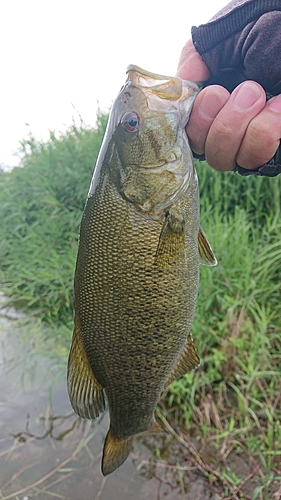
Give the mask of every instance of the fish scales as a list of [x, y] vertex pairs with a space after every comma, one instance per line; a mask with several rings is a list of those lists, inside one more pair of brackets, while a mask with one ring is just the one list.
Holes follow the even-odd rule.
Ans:
[[[110, 429], [105, 443], [102, 469], [104, 474], [110, 473], [122, 464], [130, 451], [133, 436], [145, 431], [159, 431], [154, 414], [155, 408], [166, 385], [199, 364], [199, 359], [190, 336], [198, 289], [200, 256], [204, 254], [205, 263], [214, 265], [215, 259], [203, 233], [198, 246], [199, 222], [199, 198], [196, 174], [185, 134], [182, 114], [188, 110], [177, 110], [172, 99], [171, 110], [163, 110], [163, 100], [170, 102], [174, 84], [178, 102], [182, 97], [182, 87], [178, 89], [180, 80], [151, 74], [132, 66], [127, 83], [120, 93], [111, 114], [105, 140], [95, 172], [81, 223], [75, 278], [75, 324], [68, 371], [68, 382], [70, 398], [75, 411], [82, 416], [94, 418], [104, 410], [104, 394], [108, 405], [110, 417]], [[148, 90], [136, 84], [145, 80], [159, 86], [158, 107]], [[189, 90], [189, 108], [198, 88], [193, 84]]]
[[[115, 409], [111, 419], [112, 430], [124, 437], [144, 430], [151, 424], [152, 412], [164, 388], [164, 384], [191, 326], [186, 320], [190, 299], [195, 303], [194, 291], [198, 278], [198, 268], [188, 269], [184, 261], [173, 269], [164, 270], [155, 265], [155, 259], [161, 226], [156, 220], [153, 224], [138, 213], [115, 193], [103, 193], [102, 202], [96, 189], [96, 196], [90, 200], [93, 204], [89, 211], [89, 218], [83, 220], [81, 232], [85, 223], [91, 238], [81, 245], [78, 256], [78, 261], [87, 262], [75, 283], [76, 291], [80, 298], [77, 310], [81, 320], [86, 352], [99, 383], [106, 388], [106, 394], [111, 406]], [[131, 417], [140, 404], [148, 418], [141, 428], [136, 421], [132, 426]], [[113, 217], [120, 219], [122, 230], [107, 231]], [[189, 246], [189, 259], [198, 258], [197, 245]], [[171, 320], [173, 316], [173, 325], [177, 330], [177, 337], [171, 336]], [[114, 207], [114, 213], [110, 210], [99, 210], [103, 204], [109, 207]], [[93, 326], [100, 333], [93, 338]], [[96, 214], [93, 219], [92, 210]], [[116, 358], [120, 362], [116, 366]]]

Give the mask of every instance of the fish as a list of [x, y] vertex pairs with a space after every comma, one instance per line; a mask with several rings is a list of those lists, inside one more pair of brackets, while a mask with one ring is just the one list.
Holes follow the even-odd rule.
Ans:
[[199, 264], [216, 265], [216, 258], [200, 226], [198, 181], [185, 129], [194, 100], [200, 89], [197, 83], [152, 73], [131, 64], [127, 70], [127, 78], [112, 107], [107, 127], [94, 172], [81, 222], [74, 283], [74, 328], [68, 363], [68, 393], [74, 411], [83, 418], [95, 419], [109, 407], [110, 425], [104, 444], [101, 471], [106, 477], [122, 465], [132, 449], [134, 436], [145, 433], [164, 432], [155, 414], [155, 410], [163, 392], [173, 381], [199, 366], [200, 359], [191, 334], [191, 329], [197, 298], [199, 278]]

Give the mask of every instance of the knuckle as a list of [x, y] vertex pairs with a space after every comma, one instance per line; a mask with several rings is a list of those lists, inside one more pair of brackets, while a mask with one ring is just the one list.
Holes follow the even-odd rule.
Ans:
[[232, 136], [235, 132], [235, 127], [233, 122], [224, 122], [226, 121], [220, 119], [218, 117], [214, 123], [214, 133], [220, 137], [222, 137], [220, 138]]
[[279, 144], [280, 132], [277, 127], [274, 127], [270, 120], [265, 117], [260, 116], [252, 120], [248, 127], [237, 157], [237, 162], [246, 168], [255, 168], [264, 164], [273, 156], [276, 151]]
[[247, 132], [248, 139], [253, 143], [254, 147], [260, 147], [262, 144], [262, 147], [269, 147], [276, 143], [276, 140], [279, 139], [280, 134], [279, 130], [270, 123], [270, 121], [258, 118], [251, 121], [248, 127]]
[[212, 145], [208, 147], [207, 146], [205, 154], [207, 163], [213, 168], [220, 171], [228, 171], [233, 169], [235, 165], [235, 155], [226, 151], [225, 147], [221, 147]]
[[[219, 141], [221, 139], [226, 139], [235, 135], [237, 135], [237, 130], [236, 123], [234, 122], [222, 120], [219, 116], [214, 120], [212, 127], [212, 133], [216, 135]], [[241, 133], [241, 131], [238, 132]]]
[[207, 138], [206, 145], [206, 160], [211, 167], [217, 170], [224, 171], [228, 171], [233, 169], [235, 165], [235, 160], [241, 141], [241, 135], [244, 131], [241, 132], [241, 128], [237, 127], [237, 123], [229, 121], [231, 120], [226, 121], [217, 117], [213, 123]]

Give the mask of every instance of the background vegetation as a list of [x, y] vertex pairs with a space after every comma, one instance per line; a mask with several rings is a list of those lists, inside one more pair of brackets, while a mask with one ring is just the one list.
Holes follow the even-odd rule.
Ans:
[[[163, 399], [162, 408], [173, 427], [195, 426], [196, 445], [189, 443], [189, 451], [198, 465], [208, 446], [215, 467], [204, 469], [210, 480], [218, 480], [218, 473], [226, 492], [232, 493], [231, 498], [271, 498], [281, 480], [280, 448], [281, 436], [281, 376], [280, 372], [281, 344], [280, 288], [281, 272], [281, 231], [280, 208], [281, 176], [273, 179], [252, 177], [244, 178], [232, 173], [217, 173], [202, 163], [197, 165], [200, 184], [202, 226], [211, 243], [219, 262], [216, 268], [201, 267], [201, 280], [193, 333], [202, 361], [202, 367], [173, 384]], [[107, 119], [106, 115], [100, 115], [95, 129], [73, 124], [64, 135], [51, 134], [48, 143], [37, 142], [31, 135], [21, 143], [22, 165], [9, 173], [0, 172], [0, 287], [12, 303], [54, 325], [56, 333], [61, 332], [61, 341], [68, 345], [71, 337], [73, 281], [79, 226], [84, 205]], [[256, 472], [253, 476], [252, 489], [241, 486], [243, 473], [238, 471], [232, 458], [232, 450], [246, 459], [255, 461]]]

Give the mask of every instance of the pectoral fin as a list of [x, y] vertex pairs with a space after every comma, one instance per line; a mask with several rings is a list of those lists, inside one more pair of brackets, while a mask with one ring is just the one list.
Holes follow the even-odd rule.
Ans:
[[183, 351], [179, 360], [169, 376], [167, 381], [165, 385], [167, 387], [175, 380], [183, 376], [187, 373], [196, 368], [200, 365], [200, 359], [198, 355], [197, 350], [194, 345], [192, 339], [191, 335], [189, 335], [188, 340]]
[[177, 263], [180, 255], [184, 253], [185, 246], [184, 227], [184, 221], [177, 217], [167, 212], [162, 229], [160, 234], [157, 251], [156, 253], [155, 264], [164, 269], [168, 268]]
[[210, 266], [214, 266], [217, 265], [217, 261], [212, 249], [204, 233], [201, 228], [199, 228], [198, 237], [198, 246], [200, 259], [200, 263], [206, 265]]
[[76, 326], [73, 335], [72, 344], [68, 364], [68, 374], [67, 378], [68, 390], [70, 401], [75, 412], [80, 416], [84, 418], [93, 419], [105, 410], [105, 403], [103, 391], [103, 387], [98, 382], [95, 377], [87, 357], [79, 331]]

